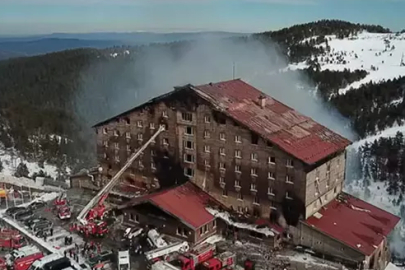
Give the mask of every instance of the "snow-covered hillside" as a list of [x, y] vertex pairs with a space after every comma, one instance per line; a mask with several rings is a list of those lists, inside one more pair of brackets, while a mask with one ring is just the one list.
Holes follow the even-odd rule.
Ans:
[[[405, 76], [405, 33], [401, 34], [380, 34], [363, 32], [349, 38], [339, 39], [335, 36], [327, 36], [328, 42], [317, 45], [326, 48], [328, 45], [331, 49], [325, 54], [316, 57], [319, 64], [322, 70], [336, 70], [341, 71], [345, 69], [352, 70], [360, 69], [361, 70], [366, 70], [369, 74], [362, 80], [355, 82], [340, 90], [341, 94], [349, 90], [358, 88], [363, 84], [371, 82], [379, 82], [385, 80], [396, 78], [400, 76]], [[298, 63], [289, 65], [289, 69], [301, 69], [307, 67], [307, 63]], [[403, 63], [401, 66], [401, 59]]]
[[0, 160], [2, 164], [2, 169], [0, 175], [8, 176], [12, 176], [15, 172], [18, 165], [22, 162], [27, 166], [30, 176], [41, 171], [41, 170], [51, 177], [55, 179], [58, 175], [56, 167], [45, 163], [42, 169], [37, 162], [31, 162], [21, 159], [15, 151], [5, 151], [0, 149]]

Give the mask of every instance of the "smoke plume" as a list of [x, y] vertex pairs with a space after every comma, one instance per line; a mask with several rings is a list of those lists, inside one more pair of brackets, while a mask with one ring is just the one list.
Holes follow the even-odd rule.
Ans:
[[[297, 72], [280, 72], [288, 64], [271, 43], [264, 44], [251, 38], [245, 39], [218, 39], [208, 38], [184, 45], [179, 44], [157, 45], [147, 48], [140, 48], [130, 52], [131, 61], [119, 67], [120, 71], [117, 76], [97, 85], [85, 83], [76, 101], [78, 112], [85, 121], [86, 125], [90, 125], [120, 113], [146, 101], [158, 95], [172, 91], [174, 86], [181, 86], [189, 83], [196, 85], [239, 78], [251, 84], [264, 92], [328, 127], [334, 131], [350, 139], [354, 139], [354, 134], [348, 127], [348, 123], [338, 113], [315, 98], [309, 90], [314, 89], [313, 84]], [[85, 77], [100, 77], [100, 66], [93, 66], [85, 72]], [[120, 62], [124, 60], [116, 58], [112, 61]], [[117, 72], [116, 68], [111, 68], [111, 72]], [[107, 68], [102, 67], [104, 74]]]

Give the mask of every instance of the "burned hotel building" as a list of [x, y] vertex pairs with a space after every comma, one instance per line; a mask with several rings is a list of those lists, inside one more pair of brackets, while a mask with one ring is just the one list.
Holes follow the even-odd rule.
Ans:
[[[123, 165], [131, 154], [142, 146], [155, 132], [160, 125], [165, 125], [165, 129], [131, 166], [123, 177], [125, 183], [151, 191], [166, 189], [190, 181], [214, 199], [234, 212], [272, 221], [286, 228], [292, 227], [293, 243], [332, 253], [346, 254], [340, 245], [353, 252], [352, 261], [358, 262], [373, 261], [376, 255], [387, 260], [386, 240], [373, 235], [388, 235], [400, 219], [382, 210], [376, 212], [374, 218], [366, 217], [370, 224], [364, 225], [352, 212], [357, 202], [353, 199], [342, 199], [342, 190], [345, 177], [345, 149], [351, 142], [323, 126], [241, 80], [228, 81], [197, 86], [189, 85], [177, 87], [173, 91], [155, 98], [128, 111], [95, 125], [97, 136], [97, 156], [103, 173], [93, 177], [101, 185], [106, 184]], [[356, 244], [345, 242], [343, 235], [351, 232], [333, 234], [326, 224], [345, 217], [335, 208], [344, 203], [353, 206], [346, 209], [353, 222], [360, 224], [356, 229], [360, 235], [349, 235], [348, 239], [355, 237], [362, 239], [362, 243], [369, 242], [367, 252], [361, 252]], [[361, 207], [366, 208], [370, 205], [362, 201]], [[198, 237], [193, 234], [189, 234], [194, 240]], [[329, 243], [327, 248], [320, 243]]]

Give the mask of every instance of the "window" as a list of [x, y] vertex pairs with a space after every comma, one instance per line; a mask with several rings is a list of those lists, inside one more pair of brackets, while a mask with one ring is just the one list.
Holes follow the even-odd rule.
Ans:
[[225, 170], [226, 169], [225, 164], [225, 163], [220, 162], [219, 165], [220, 170]]
[[120, 159], [118, 155], [117, 154], [114, 158], [114, 159], [116, 163], [120, 162]]
[[213, 226], [211, 227], [216, 228], [217, 224], [216, 223], [216, 219], [214, 219], [213, 222]]
[[237, 199], [243, 201], [243, 194], [240, 192], [238, 192], [238, 193], [237, 197], [238, 195]]
[[193, 177], [194, 175], [194, 170], [191, 168], [184, 168], [184, 172], [185, 176], [189, 177]]
[[162, 111], [162, 117], [167, 118], [168, 118], [168, 116], [167, 111]]
[[108, 141], [103, 141], [103, 143], [104, 147], [108, 147]]
[[194, 163], [194, 156], [190, 154], [184, 154], [184, 162], [189, 163]]
[[126, 150], [127, 152], [131, 152], [131, 146], [130, 145], [126, 145]]
[[211, 121], [211, 119], [209, 115], [206, 115], [204, 118], [205, 123], [210, 123]]
[[254, 200], [253, 204], [259, 205], [260, 203], [259, 195], [258, 197], [257, 194], [254, 198]]
[[117, 137], [119, 136], [119, 131], [118, 130], [114, 130], [114, 136]]
[[205, 160], [204, 163], [206, 167], [210, 167], [210, 163], [209, 160]]
[[287, 191], [285, 196], [286, 196], [287, 199], [292, 199], [291, 194]]
[[129, 220], [135, 222], [135, 223], [139, 223], [139, 219], [138, 215], [134, 214], [135, 213], [130, 213], [129, 216]]
[[288, 175], [286, 175], [286, 183], [293, 184], [294, 182], [293, 181], [293, 177]]
[[218, 123], [222, 125], [225, 125], [226, 123], [226, 118], [224, 116], [220, 115], [218, 115], [217, 120], [218, 118]]
[[273, 144], [271, 142], [267, 141], [266, 143], [267, 147], [272, 148], [273, 146]]
[[108, 155], [107, 157], [107, 153], [104, 153], [103, 155], [104, 159], [107, 159]]
[[268, 163], [271, 164], [275, 164], [276, 159], [275, 158], [274, 156], [270, 156], [268, 159]]
[[225, 179], [222, 177], [220, 177], [219, 180], [220, 184], [225, 184]]
[[257, 161], [258, 160], [257, 153], [252, 153], [251, 156], [251, 160], [253, 161]]
[[156, 152], [153, 148], [151, 151], [151, 155], [152, 157], [156, 156]]
[[294, 165], [293, 160], [289, 159], [287, 159], [286, 162], [286, 166], [289, 167], [293, 167]]
[[316, 169], [315, 174], [316, 178], [315, 178], [317, 182], [319, 179], [320, 173], [318, 169]]
[[130, 124], [130, 119], [127, 117], [126, 116], [123, 120], [127, 126], [128, 125]]
[[235, 158], [242, 158], [241, 155], [241, 151], [239, 150], [235, 150]]
[[152, 160], [151, 165], [151, 169], [154, 170], [156, 169], [156, 166], [154, 162]]
[[151, 130], [154, 130], [155, 128], [155, 123], [150, 123], [149, 126]]
[[328, 194], [325, 194], [325, 201], [328, 201]]
[[252, 133], [251, 136], [251, 143], [255, 145], [257, 145], [259, 140], [259, 138], [256, 134]]
[[235, 138], [235, 142], [237, 143], [241, 143], [242, 141], [241, 140], [241, 136], [240, 135], [236, 135]]
[[226, 139], [225, 133], [222, 133], [222, 131], [219, 135], [219, 137], [221, 141], [225, 141]]
[[167, 138], [163, 138], [163, 140], [162, 141], [164, 146], [168, 146], [169, 144], [169, 139]]
[[235, 165], [235, 172], [237, 173], [241, 173], [241, 166], [239, 165]]
[[210, 153], [210, 146], [209, 145], [205, 145], [204, 148], [204, 152], [206, 153]]
[[103, 130], [103, 134], [107, 134], [108, 133], [107, 128], [104, 128]]
[[257, 176], [257, 169], [255, 168], [251, 168], [251, 175], [253, 176]]
[[190, 136], [194, 135], [194, 131], [193, 127], [191, 127], [187, 126], [185, 130], [185, 134]]
[[184, 121], [191, 122], [192, 120], [192, 115], [191, 113], [183, 112], [182, 115], [182, 120]]
[[205, 139], [209, 139], [210, 137], [210, 132], [207, 130], [205, 130], [204, 133], [204, 137]]
[[208, 227], [209, 226], [205, 225], [204, 226], [200, 228], [200, 233], [201, 235], [207, 233], [208, 231]]
[[126, 132], [126, 139], [131, 139], [131, 135], [130, 132]]
[[337, 191], [337, 187], [334, 188], [334, 192], [336, 195]]
[[327, 173], [331, 172], [330, 171], [330, 167], [331, 169], [330, 163], [327, 163]]
[[192, 150], [194, 149], [194, 145], [192, 141], [187, 140], [185, 141], [184, 142], [184, 147], [187, 149]]
[[137, 127], [142, 128], [143, 126], [143, 122], [140, 120], [138, 120], [137, 123]]
[[223, 189], [222, 194], [222, 196], [227, 197], [228, 195], [228, 191], [225, 189]]
[[187, 230], [182, 228], [178, 227], [176, 231], [176, 234], [180, 236], [187, 237]]
[[274, 196], [275, 195], [274, 191], [272, 187], [268, 187], [268, 195]]
[[140, 133], [137, 135], [137, 139], [140, 141], [144, 140], [143, 139], [143, 135], [144, 134]]
[[114, 144], [114, 149], [119, 150], [119, 145], [116, 141]]
[[257, 191], [257, 187], [255, 183], [251, 183], [251, 185], [250, 189], [253, 191]]
[[273, 180], [275, 180], [275, 173], [273, 172], [268, 172], [268, 179]]
[[225, 148], [221, 148], [223, 147], [219, 148], [219, 152], [221, 156], [225, 156]]
[[235, 187], [240, 187], [240, 181], [239, 180], [235, 180], [235, 185], [234, 183]]
[[142, 169], [144, 168], [143, 162], [140, 160], [139, 159], [138, 164], [139, 168]]

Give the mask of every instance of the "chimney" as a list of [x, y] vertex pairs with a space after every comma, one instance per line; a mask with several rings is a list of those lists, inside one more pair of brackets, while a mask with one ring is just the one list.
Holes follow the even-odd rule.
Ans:
[[261, 108], [265, 108], [266, 104], [266, 97], [262, 95], [259, 97], [259, 103]]

